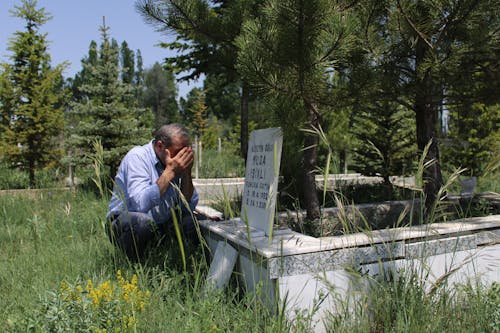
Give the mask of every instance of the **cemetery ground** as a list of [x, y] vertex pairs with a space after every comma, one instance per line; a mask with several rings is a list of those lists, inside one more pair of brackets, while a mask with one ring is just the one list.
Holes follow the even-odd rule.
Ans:
[[[311, 313], [298, 313], [291, 322], [284, 315], [283, 303], [272, 309], [260, 303], [258, 295], [240, 292], [237, 280], [233, 276], [228, 287], [222, 293], [211, 293], [204, 289], [205, 278], [210, 264], [206, 247], [188, 247], [185, 268], [177, 244], [173, 241], [150, 255], [144, 264], [130, 263], [112, 247], [106, 236], [103, 218], [109, 201], [88, 190], [40, 190], [33, 195], [13, 194], [0, 196], [0, 330], [8, 332], [84, 331], [95, 332], [113, 331], [128, 332], [308, 332]], [[444, 278], [443, 283], [430, 292], [424, 288], [420, 276], [408, 272], [395, 278], [385, 280], [373, 278], [369, 292], [358, 299], [354, 306], [331, 318], [329, 329], [336, 332], [411, 332], [500, 332], [500, 286], [495, 283], [490, 286], [470, 283], [449, 289]], [[493, 188], [497, 179], [481, 180], [481, 188]], [[338, 299], [339, 305], [348, 300]]]

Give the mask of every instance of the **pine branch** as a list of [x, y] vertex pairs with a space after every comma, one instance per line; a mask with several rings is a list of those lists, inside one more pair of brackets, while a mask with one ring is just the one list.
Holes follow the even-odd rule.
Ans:
[[412, 28], [421, 38], [429, 47], [430, 49], [434, 49], [434, 48], [432, 44], [429, 40], [429, 37], [419, 30], [403, 9], [399, 0], [397, 2], [397, 4], [398, 8], [401, 13], [405, 19]]

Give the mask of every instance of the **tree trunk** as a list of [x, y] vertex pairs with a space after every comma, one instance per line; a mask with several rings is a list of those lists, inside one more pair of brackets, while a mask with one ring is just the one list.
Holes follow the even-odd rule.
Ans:
[[240, 114], [241, 118], [240, 127], [240, 147], [242, 156], [246, 162], [248, 146], [248, 140], [249, 136], [248, 129], [248, 111], [249, 97], [250, 97], [248, 84], [243, 80], [242, 87], [241, 103]]
[[345, 149], [341, 149], [339, 153], [339, 170], [337, 170], [341, 173], [347, 173], [347, 168], [348, 170], [347, 163], [347, 153]]
[[[425, 196], [425, 203], [426, 213], [431, 208], [437, 199], [438, 192], [443, 182], [439, 161], [438, 138], [436, 134], [437, 118], [437, 111], [436, 104], [433, 100], [434, 98], [432, 80], [427, 70], [420, 78], [417, 73], [416, 86], [416, 91], [414, 105], [416, 116], [417, 145], [420, 153], [422, 153], [426, 145], [432, 140], [430, 147], [424, 161], [427, 162], [433, 160], [435, 161], [423, 170], [423, 188]], [[419, 74], [419, 69], [426, 56], [427, 46], [423, 40], [419, 39], [417, 43], [416, 50], [415, 71]]]
[[[314, 133], [306, 133], [305, 136], [304, 143], [302, 176], [301, 178], [307, 216], [308, 220], [315, 220], [320, 218], [320, 207], [315, 178], [317, 163], [318, 135]], [[312, 102], [306, 102], [306, 105], [309, 119], [310, 129], [319, 128], [319, 116], [316, 103]]]
[[28, 169], [29, 177], [29, 184], [30, 188], [35, 188], [36, 183], [35, 182], [35, 167], [34, 162], [33, 160], [29, 160], [28, 165], [29, 163], [29, 171]]
[[[35, 163], [36, 157], [34, 157], [32, 152], [31, 156], [28, 156], [27, 160], [28, 166], [29, 184], [30, 188], [35, 188]], [[35, 151], [35, 146], [33, 137], [29, 137], [31, 138], [28, 138], [27, 147], [29, 151], [37, 153]]]

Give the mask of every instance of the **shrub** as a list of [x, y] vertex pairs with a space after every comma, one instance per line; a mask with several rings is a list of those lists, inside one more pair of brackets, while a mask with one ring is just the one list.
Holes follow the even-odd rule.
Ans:
[[138, 314], [143, 311], [148, 304], [151, 292], [139, 290], [135, 273], [129, 281], [123, 277], [119, 269], [117, 275], [117, 281], [107, 280], [95, 286], [91, 280], [87, 281], [85, 287], [78, 283], [73, 285], [65, 281], [61, 282], [59, 290], [54, 292], [49, 292], [47, 297], [42, 301], [41, 308], [29, 321], [28, 328], [43, 331], [58, 332], [63, 331], [86, 332], [135, 332], [139, 325]]

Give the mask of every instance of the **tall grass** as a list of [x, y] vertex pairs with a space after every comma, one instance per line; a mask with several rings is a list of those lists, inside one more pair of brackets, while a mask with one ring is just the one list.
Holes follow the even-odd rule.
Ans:
[[0, 298], [2, 305], [0, 309], [0, 331], [14, 332], [27, 331], [29, 325], [41, 329], [49, 305], [60, 306], [60, 310], [69, 311], [58, 303], [47, 303], [47, 296], [60, 293], [61, 282], [66, 281], [74, 285], [90, 280], [96, 286], [107, 281], [117, 283], [116, 275], [118, 270], [122, 270], [124, 276], [138, 275], [137, 287], [141, 290], [150, 292], [149, 306], [137, 316], [137, 330], [144, 332], [274, 332], [277, 325], [272, 312], [260, 305], [251, 295], [243, 296], [233, 290], [226, 293], [207, 295], [201, 292], [208, 269], [208, 260], [200, 249], [195, 247], [186, 250], [188, 261], [186, 270], [182, 269], [183, 264], [180, 258], [179, 247], [169, 242], [150, 254], [142, 264], [131, 263], [111, 245], [106, 235], [103, 222], [108, 202], [91, 193], [66, 191], [54, 194], [46, 194], [33, 198], [18, 196], [0, 196]]
[[341, 311], [332, 313], [325, 323], [329, 332], [419, 332], [426, 333], [437, 332], [500, 332], [500, 284], [494, 283], [488, 286], [470, 282], [465, 284], [451, 286], [444, 283], [430, 293], [426, 285], [426, 281], [419, 272], [399, 270], [395, 273], [387, 273], [373, 277], [365, 277], [368, 281], [366, 290], [350, 303], [350, 307], [340, 307]]
[[238, 177], [244, 177], [245, 173], [245, 168], [244, 159], [231, 153], [225, 152], [218, 152], [215, 150], [208, 149], [203, 151], [203, 158], [199, 167], [199, 176], [202, 178], [215, 178]]
[[[145, 311], [137, 314], [136, 331], [143, 332], [302, 332], [307, 329], [307, 313], [290, 323], [273, 310], [260, 303], [258, 295], [249, 293], [242, 296], [234, 284], [223, 293], [206, 294], [203, 289], [210, 259], [198, 248], [187, 249], [187, 269], [184, 270], [175, 239], [149, 255], [143, 264], [131, 263], [109, 243], [102, 223], [108, 202], [98, 198], [94, 193], [64, 191], [51, 194], [45, 193], [36, 197], [10, 196], [0, 197], [0, 296], [0, 329], [7, 332], [26, 332], [29, 325], [40, 328], [42, 323], [47, 320], [47, 297], [60, 291], [62, 281], [74, 284], [91, 280], [95, 286], [106, 281], [117, 283], [116, 274], [120, 269], [127, 278], [136, 273], [138, 290], [151, 292]], [[439, 290], [429, 296], [417, 280], [400, 280], [374, 281], [371, 289], [356, 306], [357, 314], [332, 315], [329, 324], [334, 332], [401, 331], [421, 332], [420, 325], [431, 332], [445, 331], [450, 332], [476, 331], [495, 332], [499, 326], [499, 285], [488, 288], [465, 286], [455, 290], [452, 298], [450, 294]]]
[[[108, 201], [95, 193], [78, 190], [45, 192], [32, 196], [0, 196], [0, 321], [0, 330], [8, 332], [44, 331], [57, 312], [59, 321], [70, 321], [67, 327], [77, 327], [73, 321], [78, 321], [80, 331], [99, 331], [99, 324], [79, 317], [100, 309], [91, 307], [90, 293], [78, 292], [78, 286], [90, 280], [97, 290], [106, 296], [105, 285], [119, 285], [118, 270], [126, 277], [138, 276], [135, 286], [139, 292], [148, 292], [148, 301], [143, 311], [134, 313], [131, 326], [115, 326], [120, 332], [305, 332], [310, 330], [309, 322], [313, 313], [304, 313], [292, 320], [287, 320], [284, 315], [285, 307], [281, 303], [272, 308], [262, 304], [260, 295], [249, 293], [243, 294], [232, 284], [225, 292], [207, 293], [203, 287], [208, 270], [210, 259], [202, 246], [180, 248], [174, 238], [149, 253], [144, 263], [132, 263], [112, 246], [106, 236], [104, 219]], [[338, 305], [344, 312], [331, 314], [327, 321], [327, 328], [333, 332], [498, 332], [500, 323], [500, 287], [496, 284], [487, 288], [480, 285], [464, 285], [451, 290], [441, 286], [430, 294], [417, 275], [403, 274], [370, 279], [369, 288], [350, 307], [346, 300], [339, 300]], [[71, 285], [69, 302], [61, 288], [61, 283]], [[75, 307], [86, 305], [86, 311], [75, 312]], [[124, 293], [115, 295], [109, 297], [123, 297]]]
[[[467, 260], [448, 270], [429, 288], [429, 277], [426, 269], [417, 270], [408, 268], [383, 268], [380, 262], [381, 273], [374, 276], [370, 276], [351, 269], [347, 269], [353, 280], [361, 281], [362, 289], [347, 299], [337, 299], [337, 304], [324, 323], [328, 332], [500, 332], [500, 284], [496, 282], [489, 286], [482, 285], [479, 280], [470, 281], [462, 285], [448, 284], [448, 280], [459, 268], [468, 263]], [[372, 229], [366, 218], [359, 211], [348, 215], [346, 206], [350, 204], [341, 191], [334, 191], [334, 197], [344, 233], [362, 232], [369, 235]], [[410, 220], [410, 225], [440, 222], [447, 219], [450, 214], [450, 203], [443, 200], [436, 200], [426, 211], [422, 211], [417, 220]], [[416, 175], [417, 187], [423, 188], [424, 183], [423, 172], [436, 160], [425, 162], [427, 152], [431, 144], [429, 141], [418, 164]], [[438, 193], [437, 198], [445, 198], [447, 192], [466, 170], [458, 169], [448, 176]], [[331, 164], [330, 159], [333, 155], [322, 128], [309, 131], [316, 134], [330, 152], [324, 169], [317, 169], [327, 178]], [[322, 280], [331, 295], [339, 295], [333, 282]], [[402, 211], [394, 226], [401, 226], [407, 211]], [[323, 191], [323, 209], [326, 202], [326, 195]], [[425, 198], [422, 191], [419, 199], [423, 202]], [[497, 167], [492, 167], [490, 173], [494, 173]]]
[[[4, 162], [0, 160], [0, 190], [19, 189], [24, 189], [29, 188], [29, 177], [27, 172], [24, 172], [16, 168], [12, 168]], [[58, 187], [63, 185], [63, 179], [65, 175], [63, 171], [59, 169], [52, 169], [50, 170], [37, 170], [35, 173], [35, 188], [49, 188]]]

